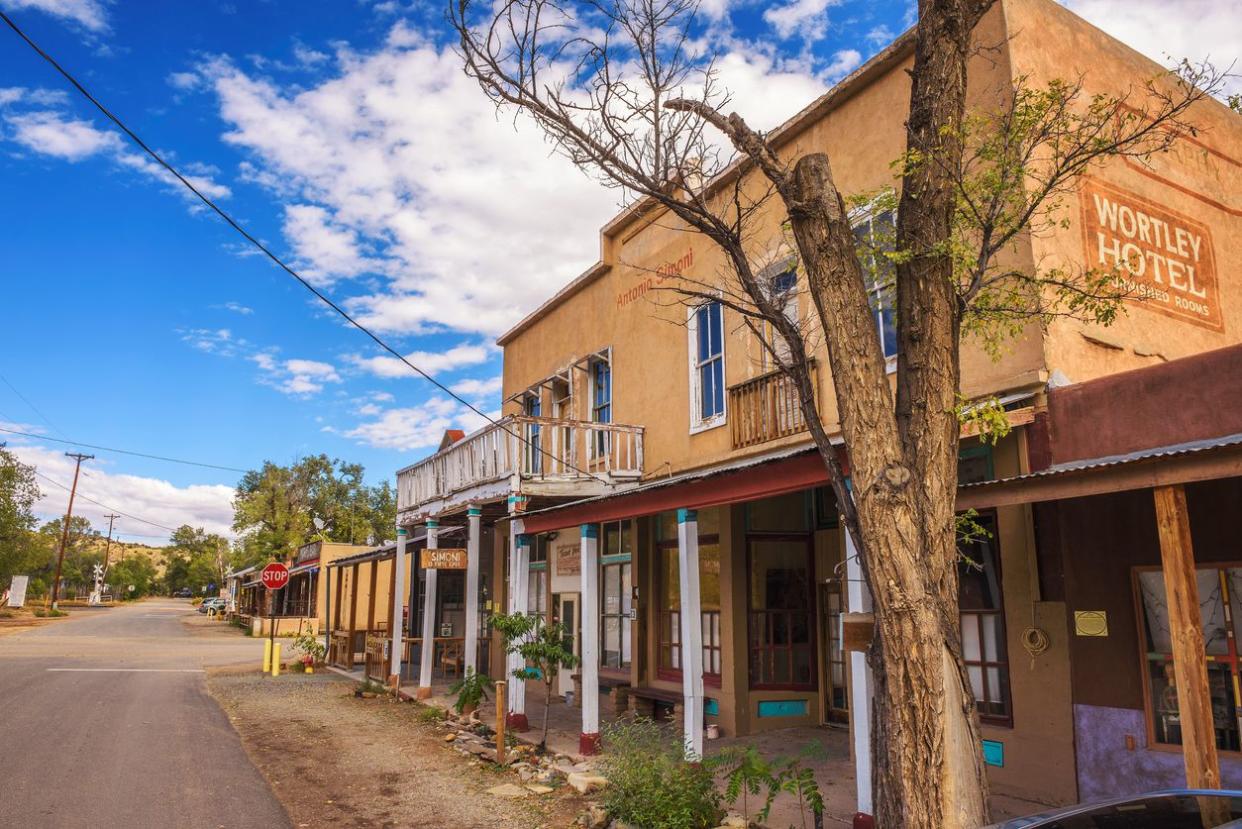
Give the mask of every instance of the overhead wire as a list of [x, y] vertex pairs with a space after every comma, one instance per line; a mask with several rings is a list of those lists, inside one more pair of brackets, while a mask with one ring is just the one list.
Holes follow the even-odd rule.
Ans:
[[441, 391], [492, 425], [498, 427], [535, 451], [573, 471], [610, 486], [610, 481], [554, 455], [547, 449], [484, 412], [416, 365], [372, 331], [358, 321], [285, 262], [199, 189], [145, 142], [91, 93], [82, 83], [23, 31], [9, 15], [0, 9], [0, 17], [26, 44], [49, 64], [101, 113], [153, 160], [172, 175], [208, 208], [282, 270], [299, 282], [303, 287], [352, 326], [367, 336], [381, 349], [391, 355]]
[[17, 435], [37, 440], [54, 442], [109, 452], [199, 467], [234, 472], [245, 473], [249, 471], [245, 469], [194, 461], [159, 455], [111, 447], [35, 434], [18, 430], [0, 427], [0, 432]]
[[[103, 503], [89, 497], [78, 491], [75, 497], [86, 501], [130, 519], [174, 533], [177, 529], [125, 512], [118, 508]], [[34, 472], [37, 476], [66, 491], [71, 492], [71, 487], [52, 478], [32, 467]]]
[[0, 380], [11, 390], [32, 410], [51, 428], [58, 433], [67, 438], [67, 435], [47, 418], [40, 409], [36, 406], [27, 398], [2, 374], [0, 374]]

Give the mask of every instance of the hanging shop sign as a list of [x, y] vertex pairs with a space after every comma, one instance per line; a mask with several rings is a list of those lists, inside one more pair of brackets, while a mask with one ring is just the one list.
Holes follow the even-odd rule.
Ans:
[[579, 544], [564, 544], [557, 546], [555, 550], [556, 560], [556, 576], [568, 576], [581, 575], [581, 548]]
[[439, 548], [437, 549], [424, 549], [420, 551], [420, 566], [424, 569], [451, 570], [467, 570], [468, 560], [467, 550], [463, 548]]

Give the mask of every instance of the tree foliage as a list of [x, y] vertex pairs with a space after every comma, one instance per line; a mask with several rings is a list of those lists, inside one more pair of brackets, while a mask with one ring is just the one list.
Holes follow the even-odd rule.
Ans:
[[164, 550], [165, 568], [162, 587], [170, 593], [186, 587], [196, 592], [204, 592], [204, 588], [212, 584], [216, 591], [223, 586], [228, 570], [244, 567], [242, 550], [233, 548], [226, 538], [218, 534], [206, 532], [205, 528], [182, 525], [170, 535], [169, 546]]
[[[303, 544], [315, 537], [329, 541], [354, 544], [377, 544], [393, 535], [396, 519], [396, 498], [391, 486], [386, 480], [377, 486], [365, 485], [363, 465], [349, 463], [320, 454], [304, 458], [288, 466], [265, 462], [261, 469], [248, 471], [237, 486], [234, 501], [234, 530], [239, 533], [248, 563], [289, 558]], [[323, 531], [317, 530], [313, 522], [317, 517], [323, 524]]]
[[545, 684], [545, 698], [542, 737], [540, 745], [545, 747], [548, 727], [548, 711], [552, 695], [553, 684], [561, 669], [571, 669], [579, 665], [579, 659], [574, 654], [564, 624], [545, 622], [542, 616], [523, 613], [497, 614], [492, 617], [492, 626], [504, 639], [507, 653], [516, 654], [522, 658], [522, 666], [513, 672], [513, 676], [521, 680], [536, 679]]
[[44, 537], [34, 532], [38, 522], [33, 510], [41, 494], [35, 478], [34, 468], [19, 461], [13, 453], [0, 448], [0, 590], [7, 589], [13, 575], [30, 575], [34, 582], [33, 590], [47, 587], [45, 580], [50, 580], [51, 550]]

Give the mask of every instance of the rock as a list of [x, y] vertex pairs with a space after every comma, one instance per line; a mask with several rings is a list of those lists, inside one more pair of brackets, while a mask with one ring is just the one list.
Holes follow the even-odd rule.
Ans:
[[536, 783], [545, 785], [551, 783], [555, 778], [555, 774], [549, 770], [543, 770], [536, 774], [534, 778]]
[[721, 824], [721, 829], [747, 829], [749, 824], [745, 818], [739, 814], [730, 812], [724, 819]]
[[555, 790], [551, 787], [546, 785], [532, 784], [528, 784], [525, 788], [534, 794], [541, 795], [550, 793]]
[[575, 772], [567, 775], [566, 782], [580, 794], [586, 794], [601, 789], [607, 785], [607, 779], [601, 776], [593, 775], [580, 772]]
[[457, 733], [448, 733], [443, 738], [444, 742], [449, 743], [454, 742], [457, 738]]
[[526, 797], [529, 793], [525, 788], [511, 783], [507, 783], [490, 788], [486, 792], [495, 796], [509, 798], [517, 798]]
[[601, 804], [590, 804], [585, 812], [579, 817], [579, 823], [586, 829], [604, 829], [608, 823], [608, 813]]

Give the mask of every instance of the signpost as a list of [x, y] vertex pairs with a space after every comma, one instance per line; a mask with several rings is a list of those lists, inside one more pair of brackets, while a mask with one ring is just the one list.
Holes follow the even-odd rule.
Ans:
[[279, 657], [274, 640], [275, 625], [274, 600], [271, 594], [287, 585], [290, 577], [289, 568], [281, 562], [273, 562], [266, 565], [260, 573], [260, 581], [268, 591], [269, 607], [269, 650], [272, 675], [277, 675], [278, 671], [277, 665]]

